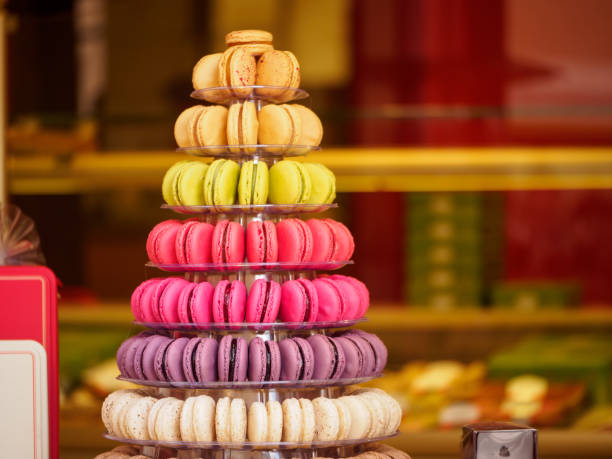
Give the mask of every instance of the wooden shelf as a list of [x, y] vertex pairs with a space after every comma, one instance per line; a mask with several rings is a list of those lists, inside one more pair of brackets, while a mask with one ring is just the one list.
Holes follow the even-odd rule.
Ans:
[[[547, 189], [612, 189], [612, 148], [579, 147], [501, 148], [373, 148], [329, 148], [308, 155], [308, 161], [322, 162], [332, 169], [337, 177], [337, 190], [341, 192], [410, 191], [469, 191]], [[183, 154], [167, 151], [114, 151], [60, 156], [33, 156], [9, 157], [7, 166], [9, 191], [14, 194], [79, 194], [130, 189], [159, 189], [164, 172], [173, 163], [187, 157]]]
[[[368, 321], [360, 326], [365, 329], [377, 331], [444, 330], [482, 330], [505, 329], [537, 330], [544, 329], [597, 329], [608, 330], [612, 329], [612, 309], [581, 309], [525, 312], [505, 311], [485, 311], [477, 309], [445, 312], [435, 312], [408, 307], [403, 305], [373, 304], [367, 313]], [[128, 299], [127, 301], [99, 304], [94, 306], [60, 302], [58, 316], [60, 325], [92, 325], [126, 327], [131, 325], [133, 318]]]

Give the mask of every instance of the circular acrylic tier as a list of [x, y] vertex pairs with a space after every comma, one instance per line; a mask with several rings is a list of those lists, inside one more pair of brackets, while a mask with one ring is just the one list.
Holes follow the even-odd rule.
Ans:
[[217, 87], [205, 88], [193, 91], [190, 95], [193, 99], [203, 100], [215, 104], [228, 105], [238, 101], [251, 100], [258, 100], [269, 103], [286, 103], [292, 101], [308, 98], [309, 94], [304, 89], [278, 86], [250, 85], [234, 87], [223, 86]]
[[229, 382], [225, 381], [203, 382], [204, 383], [183, 381], [177, 382], [136, 379], [121, 375], [116, 378], [119, 380], [126, 381], [138, 385], [151, 387], [185, 389], [228, 390], [253, 389], [270, 389], [274, 388], [297, 389], [301, 389], [305, 387], [314, 388], [339, 387], [364, 383], [373, 379], [381, 377], [381, 374], [364, 377], [351, 378], [308, 380], [286, 381], [247, 381]]
[[288, 157], [303, 156], [312, 151], [317, 151], [322, 148], [319, 146], [308, 145], [272, 144], [246, 144], [244, 145], [224, 145], [202, 146], [187, 147], [177, 148], [176, 151], [186, 153], [194, 156], [203, 157], [234, 159], [252, 159], [257, 158], [261, 160], [269, 159], [278, 160]]
[[253, 205], [218, 205], [184, 206], [163, 204], [160, 208], [169, 209], [181, 214], [195, 215], [200, 214], [219, 214], [238, 215], [247, 214], [288, 215], [302, 213], [317, 213], [338, 207], [337, 203], [329, 204], [275, 204]]
[[240, 331], [276, 331], [280, 330], [287, 331], [302, 331], [332, 329], [340, 329], [349, 327], [368, 320], [364, 317], [361, 318], [331, 322], [290, 322], [252, 323], [245, 322], [237, 323], [166, 323], [144, 322], [134, 321], [134, 324], [152, 329], [161, 330], [184, 331], [219, 331], [223, 330]]
[[313, 441], [308, 443], [288, 442], [252, 442], [248, 441], [240, 442], [194, 442], [172, 441], [144, 440], [135, 440], [126, 438], [118, 437], [105, 433], [104, 437], [110, 440], [134, 445], [163, 447], [177, 449], [218, 449], [241, 450], [277, 450], [300, 449], [318, 449], [338, 447], [346, 447], [381, 441], [397, 436], [398, 432], [392, 434], [379, 437], [344, 440], [324, 441]]
[[151, 267], [170, 272], [218, 272], [247, 271], [256, 272], [285, 271], [289, 270], [296, 271], [311, 271], [315, 270], [320, 271], [336, 270], [350, 264], [355, 263], [351, 260], [345, 261], [317, 262], [262, 262], [252, 263], [248, 262], [226, 263], [183, 264], [158, 264], [151, 262], [146, 263], [146, 267]]

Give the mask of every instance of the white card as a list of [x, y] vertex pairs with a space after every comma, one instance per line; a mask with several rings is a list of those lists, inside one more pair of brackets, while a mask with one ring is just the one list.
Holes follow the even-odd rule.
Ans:
[[532, 459], [534, 450], [534, 434], [532, 430], [510, 430], [506, 431], [479, 431], [477, 438], [477, 450], [476, 459], [499, 459], [503, 458], [518, 459]]
[[0, 411], [3, 415], [0, 421], [0, 441], [3, 457], [12, 457], [40, 459], [49, 459], [48, 408], [47, 367], [46, 351], [38, 342], [30, 340], [0, 340]]

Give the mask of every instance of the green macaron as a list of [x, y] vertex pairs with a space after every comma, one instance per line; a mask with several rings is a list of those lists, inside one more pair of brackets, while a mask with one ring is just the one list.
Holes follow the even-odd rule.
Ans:
[[198, 206], [204, 204], [203, 185], [206, 174], [209, 167], [207, 164], [197, 161], [188, 161], [181, 166], [177, 171], [174, 178], [174, 198], [179, 205], [188, 206]]
[[162, 185], [162, 193], [164, 201], [169, 205], [179, 205], [179, 203], [175, 200], [174, 193], [175, 180], [177, 172], [179, 171], [184, 164], [190, 162], [187, 160], [183, 160], [174, 164], [168, 169], [163, 178]]
[[238, 178], [240, 171], [240, 165], [234, 161], [223, 159], [219, 159], [212, 162], [206, 174], [203, 185], [204, 202], [208, 205], [233, 205], [235, 201]]
[[334, 201], [336, 194], [336, 181], [335, 176], [332, 171], [322, 164], [318, 163], [303, 163], [310, 176], [312, 187], [310, 198], [306, 202], [309, 204], [329, 204]]
[[266, 163], [261, 161], [256, 162], [252, 160], [242, 164], [238, 186], [238, 203], [242, 205], [257, 205], [266, 204], [268, 196], [269, 180], [269, 171]]
[[282, 160], [273, 165], [270, 169], [269, 201], [274, 204], [295, 204], [306, 203], [310, 199], [311, 193], [311, 180], [310, 175], [302, 163], [291, 160]]

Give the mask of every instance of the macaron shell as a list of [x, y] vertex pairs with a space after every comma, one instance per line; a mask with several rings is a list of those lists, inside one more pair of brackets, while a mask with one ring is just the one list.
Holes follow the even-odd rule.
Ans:
[[209, 167], [207, 164], [197, 161], [191, 161], [183, 166], [177, 173], [175, 177], [175, 184], [177, 200], [181, 206], [199, 206], [204, 204], [203, 189], [204, 178]]
[[319, 308], [319, 301], [316, 289], [312, 282], [306, 279], [296, 279], [284, 282], [281, 288], [280, 317], [283, 322], [311, 322], [318, 320]]
[[171, 283], [178, 278], [169, 277], [163, 279], [155, 285], [154, 289], [152, 289], [152, 293], [149, 301], [148, 301], [150, 312], [149, 310], [149, 315], [152, 316], [152, 322], [162, 323], [163, 321], [160, 315], [160, 301], [163, 293], [170, 283]]
[[[259, 123], [258, 130], [258, 140], [259, 144], [270, 145], [291, 145], [294, 137], [294, 128], [292, 119], [288, 111], [277, 105], [266, 105], [259, 111], [258, 116]], [[257, 91], [263, 91], [263, 88]]]
[[248, 419], [247, 423], [248, 427], [247, 433], [247, 437], [250, 442], [266, 442], [268, 426], [268, 417], [266, 407], [263, 402], [255, 401], [250, 406], [248, 409]]
[[230, 335], [225, 335], [219, 343], [218, 352], [218, 376], [220, 381], [229, 381], [229, 377], [231, 358], [231, 349], [232, 341], [236, 339], [235, 353], [233, 381], [244, 381], [246, 377], [248, 362], [248, 346], [244, 338], [238, 337], [234, 337]]
[[337, 438], [339, 440], [346, 440], [350, 432], [352, 420], [350, 411], [346, 405], [345, 405], [343, 400], [335, 399], [331, 399], [335, 406], [337, 410], [339, 418], [339, 428]]
[[225, 42], [228, 47], [230, 46], [248, 44], [253, 43], [251, 42], [263, 43], [271, 45], [273, 40], [273, 35], [267, 31], [255, 29], [247, 29], [243, 30], [229, 32], [225, 36]]
[[281, 287], [276, 281], [267, 281], [264, 279], [257, 279], [252, 285], [248, 296], [246, 308], [246, 321], [252, 323], [270, 323], [275, 321], [279, 312], [281, 296]]
[[201, 442], [210, 442], [214, 441], [215, 431], [215, 402], [212, 397], [205, 395], [194, 397], [196, 400], [193, 409], [193, 429], [196, 441]]
[[210, 263], [212, 258], [211, 254], [212, 236], [214, 229], [212, 224], [205, 222], [186, 222], [177, 236], [177, 258], [180, 264], [199, 264]]
[[179, 205], [179, 202], [175, 199], [174, 194], [175, 179], [178, 171], [189, 161], [187, 160], [182, 160], [172, 165], [167, 171], [164, 175], [162, 182], [162, 195], [165, 202], [169, 205]]
[[165, 402], [165, 398], [159, 398], [155, 403], [150, 410], [147, 421], [147, 425], [148, 435], [151, 440], [157, 440], [157, 436], [155, 430], [155, 424], [160, 410]]
[[323, 397], [319, 397], [312, 400], [315, 416], [315, 440], [320, 441], [332, 441], [337, 439], [340, 426], [339, 425], [339, 418], [337, 409], [332, 400]]
[[129, 405], [129, 407], [124, 418], [124, 430], [126, 431], [128, 438], [139, 440], [148, 440], [148, 434], [147, 423], [148, 415], [153, 405], [156, 403], [157, 399], [150, 397], [143, 397]]
[[213, 232], [212, 241], [212, 259], [214, 263], [238, 263], [244, 261], [245, 247], [245, 237], [243, 227], [237, 222], [230, 222], [226, 220], [217, 223]]
[[266, 377], [268, 357], [269, 352], [270, 370], [267, 381], [276, 381], [280, 379], [281, 365], [281, 357], [279, 344], [272, 340], [265, 342], [259, 337], [254, 337], [249, 344], [249, 352], [248, 377], [249, 381], [264, 381]]
[[300, 398], [299, 401], [300, 407], [302, 411], [302, 420], [303, 424], [301, 441], [305, 443], [309, 443], [313, 441], [315, 436], [316, 421], [315, 418], [314, 408], [310, 399]]
[[247, 426], [247, 413], [245, 401], [241, 398], [235, 398], [231, 400], [230, 409], [230, 441], [235, 442], [243, 442], [246, 440]]
[[370, 437], [379, 437], [385, 435], [389, 421], [389, 414], [385, 406], [376, 394], [369, 392], [363, 392], [356, 396], [362, 399], [366, 404], [370, 410], [371, 414], [372, 414], [373, 426]]
[[230, 205], [234, 204], [236, 197], [238, 177], [239, 177], [240, 167], [237, 163], [231, 160], [219, 160], [223, 161], [219, 166], [217, 173], [212, 183], [212, 199], [206, 204], [213, 205]]
[[[270, 86], [299, 87], [299, 65], [295, 56], [289, 52], [277, 50], [271, 50], [263, 54], [258, 61], [257, 66], [257, 84]], [[259, 89], [257, 93], [275, 95], [275, 91], [262, 92]]]
[[342, 320], [356, 319], [360, 317], [361, 303], [361, 299], [357, 290], [353, 285], [353, 284], [347, 281], [343, 278], [333, 278], [332, 281], [335, 282], [337, 288], [341, 290], [344, 298], [344, 307], [342, 313]]
[[[276, 163], [270, 168], [269, 181], [269, 201], [273, 204], [296, 204], [308, 202], [310, 198], [312, 184], [307, 170], [297, 162], [292, 160], [283, 160]], [[263, 143], [263, 141], [260, 134], [260, 142]]]
[[202, 112], [198, 118], [195, 128], [195, 136], [199, 145], [202, 146], [227, 145], [227, 135], [226, 131], [227, 123], [228, 110], [225, 106], [216, 105], [209, 107], [207, 111]]
[[333, 233], [334, 231], [335, 242], [338, 249], [336, 260], [340, 261], [349, 260], [353, 254], [355, 246], [353, 236], [346, 226], [340, 222], [330, 219], [326, 219], [331, 225]]
[[142, 371], [145, 379], [152, 381], [158, 381], [159, 379], [155, 370], [155, 359], [159, 348], [168, 344], [171, 340], [170, 338], [160, 335], [152, 335], [148, 341], [142, 353]]
[[276, 226], [278, 245], [278, 262], [306, 262], [311, 261], [313, 248], [313, 241], [310, 229], [306, 223], [299, 219], [293, 218], [280, 221]]
[[189, 342], [189, 338], [185, 337], [181, 337], [173, 340], [169, 345], [166, 351], [165, 363], [166, 372], [169, 380], [174, 382], [187, 381], [183, 370], [183, 353], [188, 342]]
[[287, 112], [291, 121], [292, 130], [291, 133], [291, 138], [289, 143], [292, 145], [297, 145], [301, 137], [302, 129], [301, 118], [298, 112], [294, 107], [290, 105], [285, 104], [280, 106], [280, 107]]
[[327, 262], [334, 259], [335, 238], [330, 226], [326, 221], [319, 219], [308, 219], [306, 222], [311, 231], [313, 242], [313, 250], [311, 260], [314, 261]]
[[364, 375], [365, 371], [365, 366], [364, 358], [360, 349], [355, 342], [343, 337], [335, 338], [336, 343], [342, 347], [345, 357], [345, 366], [344, 371], [341, 376], [343, 378], [356, 378]]
[[350, 430], [347, 435], [348, 439], [366, 438], [371, 428], [371, 415], [369, 410], [362, 400], [353, 396], [343, 396], [338, 399], [343, 401], [345, 406], [351, 412], [351, 423]]
[[238, 203], [242, 205], [262, 205], [267, 202], [269, 185], [269, 173], [267, 165], [259, 160], [256, 164], [253, 160], [242, 163], [238, 185]]
[[233, 89], [234, 94], [241, 97], [245, 97], [251, 94], [252, 90], [251, 88], [240, 88], [243, 86], [254, 85], [256, 80], [256, 61], [254, 56], [246, 49], [239, 46], [234, 47], [236, 52], [231, 53], [229, 57], [229, 80]]
[[275, 400], [270, 400], [266, 402], [266, 408], [268, 420], [267, 436], [266, 441], [271, 442], [280, 442], [282, 438], [283, 416], [281, 403]]
[[188, 147], [193, 146], [189, 134], [190, 125], [193, 118], [199, 115], [205, 107], [201, 105], [196, 105], [186, 109], [180, 114], [175, 122], [174, 129], [174, 137], [179, 148]]
[[297, 143], [300, 145], [307, 145], [318, 146], [321, 142], [323, 134], [323, 128], [320, 119], [313, 111], [302, 105], [298, 104], [291, 104], [292, 108], [297, 112], [301, 120], [301, 135]]
[[309, 174], [311, 182], [311, 195], [307, 202], [310, 204], [332, 204], [336, 196], [336, 178], [332, 171], [320, 163], [305, 162], [303, 164]]
[[377, 335], [365, 332], [358, 330], [351, 330], [351, 333], [358, 333], [359, 336], [366, 340], [366, 341], [371, 347], [374, 352], [375, 358], [375, 374], [381, 374], [386, 365], [388, 356], [388, 351], [386, 347], [382, 341]]
[[311, 282], [316, 287], [318, 302], [318, 309], [317, 322], [335, 322], [340, 320], [343, 316], [344, 302], [345, 300], [343, 292], [339, 289], [333, 280], [326, 278], [318, 278]]
[[247, 260], [252, 263], [263, 262], [276, 262], [278, 259], [278, 244], [276, 228], [275, 224], [269, 220], [259, 221], [261, 220], [253, 220], [247, 225], [246, 238], [246, 244]]
[[160, 294], [157, 304], [159, 309], [159, 313], [160, 321], [167, 324], [177, 323], [180, 321], [178, 313], [179, 299], [183, 289], [190, 285], [189, 281], [179, 278], [169, 278], [171, 279]]
[[146, 247], [149, 258], [152, 262], [159, 264], [165, 263], [172, 264], [176, 264], [177, 262], [175, 247], [176, 236], [181, 226], [181, 222], [177, 220], [166, 220], [156, 225], [150, 232], [147, 239]]
[[200, 324], [213, 322], [212, 309], [212, 301], [214, 289], [209, 282], [201, 282], [196, 284], [186, 308], [188, 312], [187, 319], [191, 318], [193, 323]]
[[217, 442], [230, 442], [230, 430], [231, 426], [230, 419], [230, 403], [231, 401], [229, 397], [224, 397], [217, 400], [215, 412], [215, 429]]
[[122, 354], [122, 371], [126, 375], [131, 378], [136, 378], [137, 376], [134, 366], [134, 358], [139, 348], [140, 342], [146, 338], [139, 336], [134, 336], [128, 340], [129, 342], [125, 350]]
[[195, 397], [189, 397], [184, 400], [183, 408], [182, 407], [179, 419], [179, 426], [180, 430], [181, 440], [187, 442], [191, 442], [196, 441], [193, 427], [193, 407], [195, 403]]
[[[229, 106], [228, 112], [226, 132], [227, 136], [228, 145], [232, 146], [236, 146], [240, 145], [240, 137], [239, 133], [241, 128], [241, 114], [243, 106], [242, 103], [235, 103]], [[241, 148], [237, 147], [230, 147], [230, 151], [236, 153], [241, 151]]]
[[163, 381], [169, 381], [168, 375], [165, 374], [166, 368], [165, 362], [164, 362], [167, 349], [174, 340], [170, 339], [167, 341], [162, 342], [157, 349], [155, 354], [153, 363], [154, 367], [155, 378], [152, 380]]
[[304, 358], [304, 365], [303, 380], [309, 380], [313, 379], [313, 375], [315, 364], [315, 359], [314, 355], [313, 350], [310, 344], [306, 339], [298, 337], [292, 338], [301, 350], [301, 354]]
[[316, 380], [336, 379], [340, 377], [344, 371], [345, 363], [345, 359], [344, 352], [341, 345], [334, 340], [336, 339], [323, 335], [312, 335], [306, 339], [312, 348], [314, 359], [314, 370], [312, 378]]
[[[154, 278], [145, 281], [140, 284], [134, 291], [131, 297], [131, 309], [136, 321], [146, 322], [145, 318], [149, 318], [149, 317], [145, 310], [150, 308], [145, 307], [144, 301], [145, 297], [145, 292], [150, 289], [161, 280], [158, 278]], [[150, 295], [146, 297], [150, 300]]]
[[158, 440], [167, 441], [180, 441], [180, 413], [184, 401], [171, 397], [167, 397], [161, 407], [156, 417], [155, 428], [156, 435]]
[[184, 349], [182, 357], [182, 364], [184, 376], [186, 381], [194, 383], [198, 380], [195, 370], [192, 357], [197, 348], [201, 343], [202, 338], [197, 337], [189, 339]]
[[143, 358], [145, 349], [149, 343], [154, 337], [154, 335], [144, 337], [140, 340], [133, 358], [134, 358], [133, 365], [135, 378], [141, 380], [145, 380], [147, 379], [144, 373], [144, 369], [143, 364], [144, 360]]
[[289, 398], [282, 402], [283, 423], [282, 442], [300, 442], [303, 423], [302, 412], [299, 402], [296, 398]]
[[218, 75], [218, 67], [222, 54], [223, 53], [216, 53], [203, 56], [194, 66], [192, 74], [192, 83], [195, 90], [219, 86]]
[[355, 278], [350, 276], [336, 275], [332, 275], [331, 278], [334, 279], [342, 279], [351, 284], [355, 289], [359, 297], [359, 309], [356, 313], [355, 318], [360, 318], [365, 316], [370, 304], [370, 298], [369, 291], [366, 285], [361, 281]]
[[[251, 101], [245, 101], [243, 105], [240, 129], [240, 142], [243, 144], [250, 145], [257, 144], [259, 127], [259, 123], [255, 103]], [[255, 148], [246, 148], [245, 151], [249, 153], [255, 153]]]
[[212, 303], [212, 310], [214, 321], [218, 323], [237, 323], [244, 322], [245, 318], [246, 296], [246, 287], [242, 281], [237, 280], [230, 282], [225, 280], [219, 282], [215, 288]]

